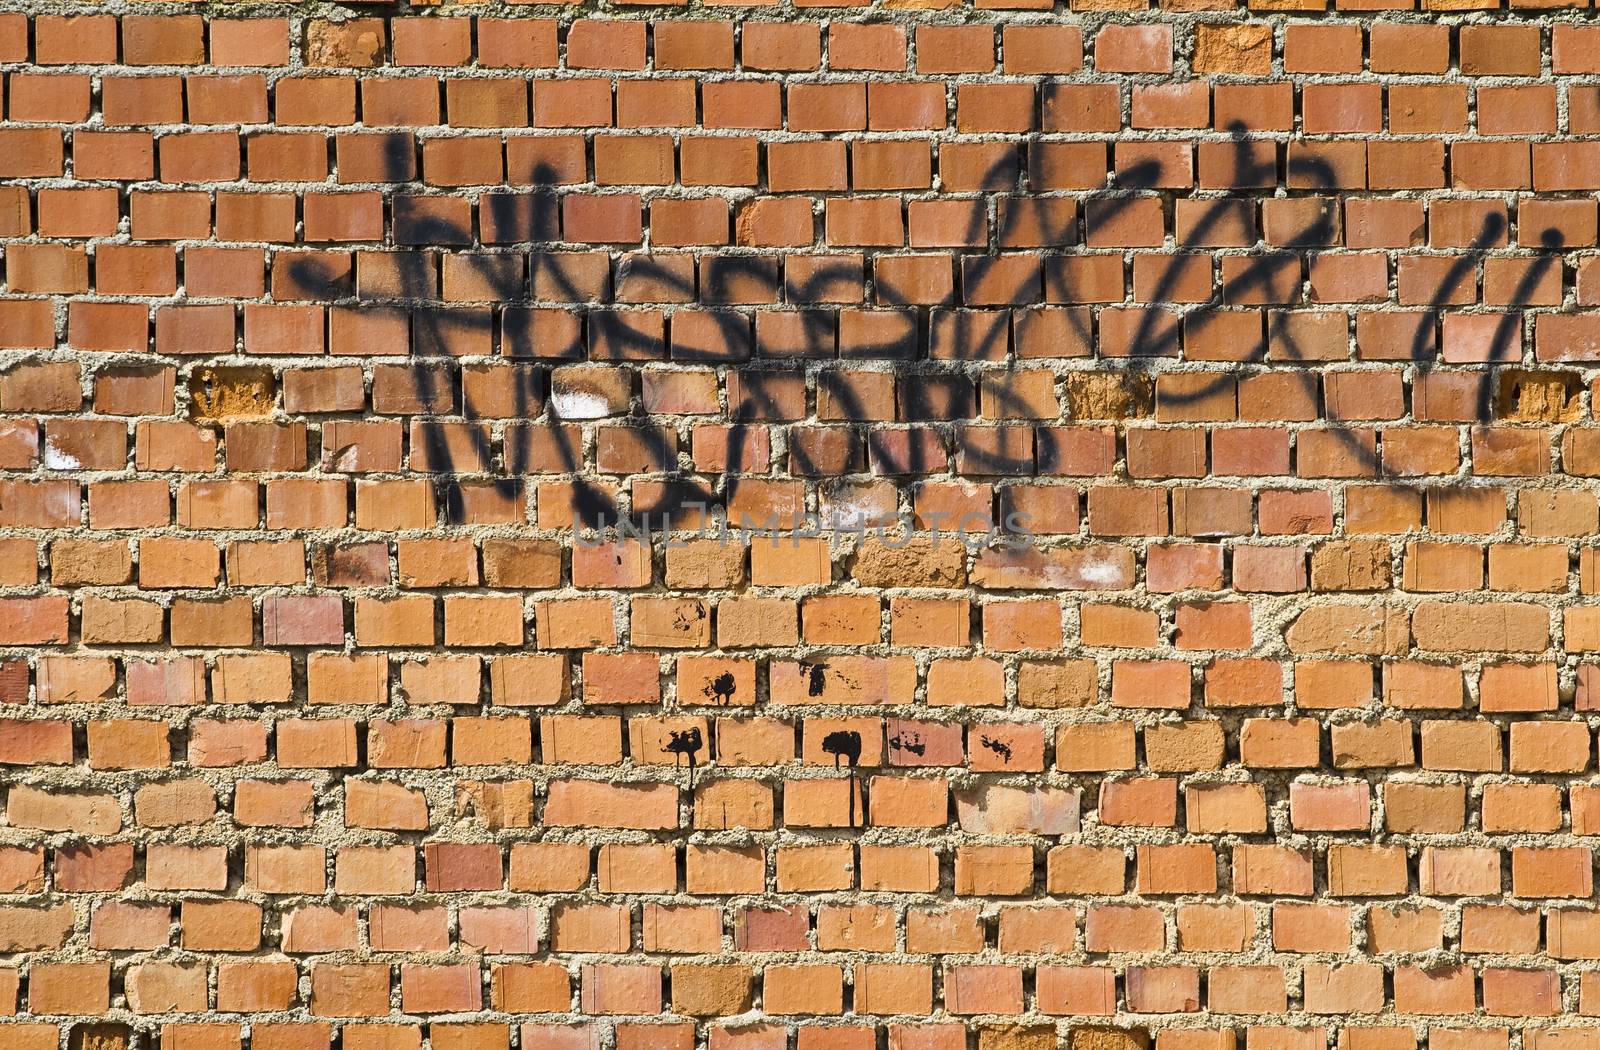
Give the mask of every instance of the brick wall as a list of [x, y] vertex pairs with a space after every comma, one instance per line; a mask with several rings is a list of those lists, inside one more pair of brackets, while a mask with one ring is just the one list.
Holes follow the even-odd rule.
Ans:
[[30, 5], [1, 15], [0, 257], [0, 1050], [878, 1050], [1512, 1050], [1593, 1050], [1600, 1042], [1600, 912], [1592, 908], [1600, 804], [1592, 726], [1600, 703], [1594, 364], [1600, 360], [1600, 33], [1588, 9], [1540, 1], [1315, 0], [932, 4], [873, 6], [296, 8]]

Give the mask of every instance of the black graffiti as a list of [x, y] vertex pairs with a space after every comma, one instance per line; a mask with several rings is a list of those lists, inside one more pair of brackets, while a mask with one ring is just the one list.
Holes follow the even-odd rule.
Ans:
[[[680, 469], [664, 433], [634, 412], [625, 421], [664, 466], [654, 500], [637, 491], [616, 498], [585, 472], [581, 432], [552, 410], [538, 411], [531, 382], [514, 384], [514, 416], [528, 425], [507, 429], [501, 469], [516, 475], [530, 467], [535, 425], [542, 425], [537, 441], [569, 488], [574, 524], [587, 529], [663, 516], [674, 521], [686, 506], [729, 507], [746, 481], [745, 441], [755, 422], [785, 420], [771, 385], [749, 380], [726, 408], [728, 460], [712, 482]], [[931, 339], [932, 307], [919, 310], [911, 345], [903, 332], [852, 346], [852, 357], [902, 360], [902, 422], [932, 424], [946, 455], [954, 431], [964, 473], [1001, 476], [1032, 473], [1049, 451], [1030, 435], [1025, 453], [963, 440], [960, 423], [925, 394], [933, 380], [970, 379], [960, 370], [977, 362], [1003, 360], [1011, 350], [1011, 327], [972, 309], [941, 315], [951, 325], [949, 358], [918, 358], [915, 342]], [[716, 308], [716, 288], [743, 282], [776, 282], [771, 257], [736, 252], [716, 257], [715, 278], [697, 293], [694, 275], [639, 251], [618, 262], [617, 278], [649, 284], [663, 302], [703, 302], [713, 338], [687, 345], [673, 329], [672, 358], [716, 363], [748, 379], [795, 374], [792, 364], [750, 357], [752, 318], [734, 308]], [[1256, 254], [1182, 315], [1158, 307], [1175, 293], [1180, 268], [1168, 267], [1147, 295], [1125, 359], [1106, 363], [1131, 375], [1151, 370], [1154, 360], [1177, 353], [1178, 325], [1195, 323], [1250, 292], [1271, 287], [1285, 263], [1300, 267], [1298, 254], [1269, 251]], [[459, 456], [443, 427], [415, 427], [431, 472], [441, 476], [441, 510], [451, 524], [466, 520], [469, 485], [487, 486], [501, 500], [521, 500], [524, 480], [495, 474], [493, 445], [484, 427], [455, 428], [468, 453]], [[431, 271], [424, 267], [401, 267], [398, 300], [410, 308], [413, 348], [419, 355], [442, 352], [459, 332], [493, 336], [492, 314], [439, 309]], [[542, 289], [539, 300], [580, 306], [595, 300], [554, 254], [530, 252], [527, 288], [518, 268], [494, 265], [494, 254], [455, 260], [472, 268], [502, 305], [529, 301], [529, 288]], [[1341, 189], [1335, 169], [1317, 156], [1291, 155], [1281, 169], [1275, 149], [1263, 160], [1242, 124], [1227, 128], [1233, 148], [1231, 184], [1248, 190], [1287, 183], [1299, 194]], [[556, 172], [540, 168], [528, 193], [485, 193], [481, 207], [495, 230], [517, 229], [527, 239], [492, 243], [556, 244]], [[1432, 337], [1449, 294], [1474, 275], [1483, 256], [1505, 231], [1505, 220], [1491, 211], [1469, 249], [1454, 260], [1416, 332], [1407, 359], [1421, 374], [1433, 366]], [[594, 306], [587, 313], [589, 360], [649, 360], [663, 357], [662, 337], [619, 322], [616, 313]], [[910, 300], [890, 279], [857, 263], [819, 263], [802, 279], [784, 284], [790, 304], [818, 304], [839, 283], [868, 281], [882, 303]], [[1095, 208], [1096, 222], [1112, 222], [1156, 186], [1159, 163], [1150, 160], [1118, 171], [1113, 184], [1080, 197], [1080, 214]], [[1544, 250], [1523, 273], [1492, 343], [1502, 346], [1522, 324], [1521, 311], [1563, 247], [1560, 231], [1551, 228], [1537, 238]], [[433, 214], [400, 206], [396, 197], [396, 243], [445, 245], [473, 244], [472, 231]], [[802, 309], [798, 361], [837, 359], [834, 327]], [[1028, 202], [1030, 171], [1006, 156], [980, 182], [987, 192], [1010, 190], [1009, 201]], [[583, 348], [546, 355], [517, 325], [501, 324], [501, 354], [508, 359], [583, 359]], [[1189, 224], [1186, 240], [1198, 244], [1235, 215], [1237, 198], [1221, 197]], [[288, 269], [298, 286], [333, 296], [342, 290], [313, 257], [297, 256]], [[1286, 248], [1327, 244], [1336, 228], [1331, 208], [1322, 208], [1308, 226], [1281, 240]], [[848, 383], [830, 383], [827, 392], [844, 422], [869, 420], [872, 413]], [[984, 282], [1009, 257], [992, 252], [953, 254], [968, 282]], [[1073, 303], [1078, 299], [1065, 267], [1041, 266], [1045, 302]], [[430, 403], [447, 374], [420, 360], [408, 368], [419, 403]], [[1229, 368], [1208, 385], [1162, 394], [1175, 406], [1211, 397], [1234, 382], [1238, 371]], [[1047, 245], [1075, 244], [1079, 214], [1055, 222], [1035, 207]], [[999, 384], [987, 384], [984, 392], [1001, 419], [1027, 418], [1021, 399]], [[1313, 360], [1286, 326], [1273, 332], [1273, 344], [1285, 363]], [[396, 143], [388, 156], [393, 183], [407, 183], [415, 169], [413, 156]], [[1090, 311], [1062, 311], [1076, 339], [1094, 346]], [[790, 449], [795, 473], [832, 474], [797, 443]], [[972, 208], [966, 243], [988, 242], [987, 209]], [[1025, 304], [1036, 298], [1021, 286], [992, 301]], [[1267, 355], [1263, 337], [1240, 363], [1260, 363]], [[1368, 457], [1371, 453], [1354, 432], [1332, 428]], [[849, 465], [859, 467], [862, 442], [849, 444]], [[934, 466], [918, 458], [900, 467], [914, 473]], [[1490, 418], [1486, 395], [1476, 408], [1480, 421]], [[1034, 256], [1046, 262], [1062, 256], [1040, 252]]]

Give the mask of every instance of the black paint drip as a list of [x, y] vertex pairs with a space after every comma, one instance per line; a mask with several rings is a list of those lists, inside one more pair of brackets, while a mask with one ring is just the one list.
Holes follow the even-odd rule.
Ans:
[[737, 690], [737, 684], [732, 672], [723, 672], [710, 682], [703, 690], [704, 695], [720, 704], [729, 704]]
[[692, 791], [698, 751], [703, 747], [703, 737], [697, 726], [685, 730], [669, 732], [669, 741], [661, 748], [661, 752], [674, 754], [676, 766], [678, 756], [686, 756], [688, 765], [688, 786]]
[[[853, 730], [837, 730], [824, 736], [821, 746], [823, 751], [833, 756], [836, 769], [839, 769], [841, 757], [847, 762], [850, 771], [849, 818], [849, 827], [856, 827], [855, 805], [856, 787], [856, 771], [863, 749], [861, 733]], [[813, 679], [815, 683], [817, 677], [814, 669]]]

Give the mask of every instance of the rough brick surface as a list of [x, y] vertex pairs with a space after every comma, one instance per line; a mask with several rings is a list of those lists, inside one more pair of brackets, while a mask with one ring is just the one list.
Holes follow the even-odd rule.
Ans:
[[1071, 0], [624, 6], [56, 5], [27, 0], [0, 15], [0, 803], [0, 1050], [639, 1050], [1586, 1050], [1600, 1044], [1595, 715], [1600, 709], [1595, 382], [1600, 361], [1600, 27], [1562, 0], [1289, 0]]

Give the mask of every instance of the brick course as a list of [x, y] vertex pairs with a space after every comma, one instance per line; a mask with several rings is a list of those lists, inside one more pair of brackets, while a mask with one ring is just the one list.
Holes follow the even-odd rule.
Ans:
[[26, 4], [0, 15], [0, 796], [0, 1050], [722, 1050], [1510, 1050], [1585, 1050], [1599, 1042], [1596, 755], [1600, 314], [1600, 32], [1588, 7], [1537, 0], [1217, 0], [796, 4], [131, 7]]

